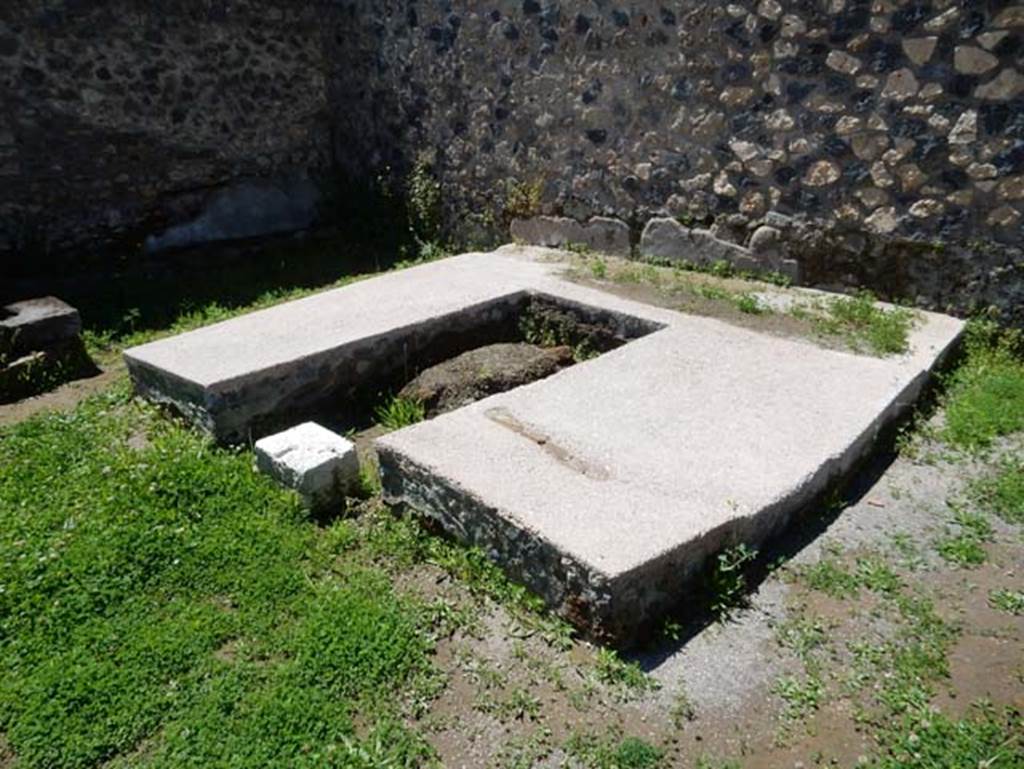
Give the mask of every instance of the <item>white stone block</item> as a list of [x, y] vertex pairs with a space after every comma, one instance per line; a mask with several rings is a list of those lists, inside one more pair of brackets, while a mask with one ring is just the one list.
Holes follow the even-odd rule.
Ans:
[[359, 462], [354, 444], [341, 436], [313, 422], [307, 422], [280, 433], [263, 438], [255, 444], [256, 463], [259, 470], [269, 475], [283, 485], [298, 492], [311, 510], [320, 511], [343, 504], [346, 492], [353, 490], [359, 480]]

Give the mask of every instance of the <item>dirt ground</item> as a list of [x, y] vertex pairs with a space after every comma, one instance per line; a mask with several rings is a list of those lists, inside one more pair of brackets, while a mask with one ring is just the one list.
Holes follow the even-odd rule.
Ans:
[[100, 373], [68, 382], [51, 391], [37, 396], [6, 404], [0, 404], [0, 426], [15, 424], [45, 411], [65, 411], [73, 409], [76, 405], [87, 398], [108, 388], [127, 371], [122, 357], [109, 355], [95, 365]]

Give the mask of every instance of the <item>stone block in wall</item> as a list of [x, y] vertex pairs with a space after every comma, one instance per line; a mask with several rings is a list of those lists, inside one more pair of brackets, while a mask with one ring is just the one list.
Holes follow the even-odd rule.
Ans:
[[517, 219], [512, 222], [511, 233], [515, 240], [532, 245], [555, 247], [564, 247], [574, 245], [581, 245], [595, 251], [617, 256], [628, 257], [631, 252], [629, 227], [619, 219], [600, 217], [594, 217], [583, 223], [569, 217], [558, 217], [540, 216], [529, 219]]
[[309, 178], [299, 175], [275, 180], [245, 180], [225, 187], [212, 195], [200, 215], [191, 221], [171, 228], [160, 234], [147, 237], [146, 248], [150, 253], [164, 250], [220, 241], [241, 239], [308, 229], [316, 220], [320, 198], [319, 190]]
[[770, 237], [771, 233], [763, 232], [754, 241], [758, 248], [754, 250], [717, 238], [708, 230], [687, 227], [675, 219], [665, 217], [650, 220], [643, 231], [639, 249], [641, 257], [651, 260], [694, 264], [698, 266], [709, 266], [723, 261], [740, 272], [779, 272], [795, 282], [799, 282], [799, 270], [796, 261], [783, 258], [779, 239]]

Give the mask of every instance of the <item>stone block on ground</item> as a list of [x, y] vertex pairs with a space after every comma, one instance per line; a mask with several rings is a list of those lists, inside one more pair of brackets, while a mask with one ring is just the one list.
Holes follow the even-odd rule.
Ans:
[[516, 241], [532, 245], [555, 247], [565, 247], [575, 245], [581, 245], [595, 251], [612, 255], [628, 257], [631, 251], [629, 226], [617, 219], [604, 217], [594, 217], [585, 223], [566, 217], [539, 216], [529, 219], [519, 219], [512, 221], [511, 234]]
[[12, 357], [26, 355], [78, 337], [82, 328], [79, 314], [77, 310], [59, 299], [50, 296], [20, 301], [0, 307], [0, 357]]
[[354, 444], [343, 437], [313, 422], [307, 422], [280, 433], [263, 438], [255, 444], [257, 468], [283, 485], [298, 492], [309, 509], [319, 513], [342, 508], [346, 494], [356, 489], [359, 481], [359, 462]]

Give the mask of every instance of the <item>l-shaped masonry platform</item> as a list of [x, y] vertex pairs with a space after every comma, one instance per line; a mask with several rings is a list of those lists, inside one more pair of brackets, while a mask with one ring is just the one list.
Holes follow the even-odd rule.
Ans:
[[757, 547], [869, 453], [878, 432], [911, 407], [934, 369], [962, 333], [962, 321], [921, 311], [905, 354], [884, 358], [855, 354], [644, 304], [566, 279], [559, 252], [510, 245], [492, 253], [468, 254], [384, 275], [127, 351], [125, 357], [138, 390], [154, 401], [171, 404], [223, 442], [238, 442], [296, 424], [331, 402], [343, 410], [364, 386], [411, 376], [421, 367], [495, 338], [529, 297], [541, 297], [612, 321], [627, 344], [550, 377], [387, 435], [377, 441], [385, 499], [431, 517], [453, 536], [482, 548], [514, 578], [534, 589], [556, 610], [593, 637], [627, 642], [667, 610], [685, 602], [692, 580], [721, 548], [741, 542]]

